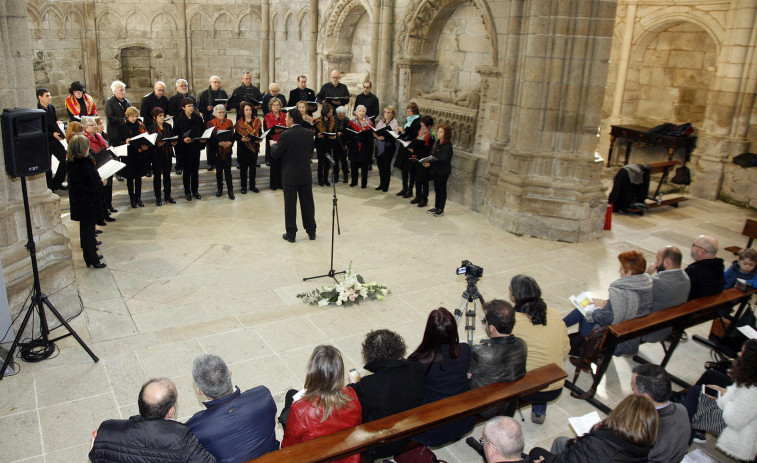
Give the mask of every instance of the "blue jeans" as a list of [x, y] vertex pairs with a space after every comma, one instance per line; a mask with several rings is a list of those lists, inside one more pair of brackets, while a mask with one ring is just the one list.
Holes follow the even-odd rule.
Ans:
[[595, 329], [598, 325], [594, 323], [588, 322], [582, 313], [577, 309], [575, 309], [562, 319], [568, 328], [576, 324], [579, 324], [579, 332], [584, 336], [588, 334]]

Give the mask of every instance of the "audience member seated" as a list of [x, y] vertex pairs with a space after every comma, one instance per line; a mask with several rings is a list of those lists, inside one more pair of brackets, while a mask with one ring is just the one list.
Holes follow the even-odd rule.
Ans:
[[487, 421], [483, 428], [482, 438], [479, 441], [487, 463], [512, 462], [528, 463], [531, 460], [527, 456], [523, 454], [524, 444], [524, 439], [521, 427], [518, 422], [509, 417], [504, 417], [498, 416]]
[[[424, 381], [423, 404], [427, 404], [464, 392], [468, 390], [468, 373], [471, 360], [471, 347], [466, 343], [460, 343], [456, 323], [453, 316], [446, 308], [440, 307], [429, 314], [423, 338], [420, 344], [407, 359], [420, 363], [423, 367], [425, 376]], [[458, 440], [475, 426], [475, 417], [471, 416], [430, 430], [415, 436], [411, 439], [424, 445], [434, 447]]]
[[[647, 273], [652, 275], [652, 284], [653, 312], [682, 304], [688, 300], [691, 284], [688, 276], [681, 268], [682, 254], [679, 248], [671, 244], [658, 250], [655, 262], [647, 268]], [[642, 338], [642, 342], [659, 342], [665, 339], [672, 332], [672, 328], [665, 328]]]
[[[304, 442], [361, 424], [362, 418], [361, 405], [353, 388], [344, 386], [345, 378], [343, 359], [339, 350], [332, 346], [319, 345], [313, 351], [307, 365], [307, 372], [304, 387], [306, 391], [302, 397], [291, 404], [281, 448]], [[360, 455], [356, 454], [336, 461], [340, 463], [360, 463]], [[292, 397], [288, 392], [288, 398]]]
[[691, 287], [688, 300], [698, 299], [697, 298], [719, 294], [723, 289], [725, 280], [724, 277], [724, 263], [722, 259], [716, 257], [718, 250], [718, 242], [715, 238], [705, 235], [700, 235], [694, 241], [691, 248], [691, 258], [695, 261], [685, 269], [691, 283]]
[[550, 452], [537, 447], [528, 454], [534, 462], [577, 463], [626, 463], [647, 462], [649, 454], [655, 443], [659, 426], [659, 416], [651, 402], [644, 397], [632, 395], [622, 400], [611, 412], [608, 417], [595, 425], [590, 432], [574, 439], [559, 436], [554, 442]]
[[[485, 339], [472, 347], [470, 366], [468, 374], [471, 390], [497, 382], [512, 382], [525, 376], [526, 371], [527, 346], [525, 341], [512, 334], [515, 323], [515, 311], [509, 303], [503, 300], [496, 299], [484, 304], [484, 316], [485, 328], [489, 339]], [[485, 411], [480, 414], [489, 418], [499, 413], [513, 416], [517, 406], [517, 400], [513, 400], [505, 404]]]
[[[570, 346], [568, 337], [567, 328], [560, 318], [560, 314], [555, 310], [548, 308], [541, 296], [541, 291], [539, 286], [533, 278], [523, 275], [517, 275], [510, 281], [510, 299], [515, 305], [515, 326], [512, 334], [526, 342], [527, 350], [526, 370], [530, 371], [553, 363], [561, 367], [568, 356]], [[531, 403], [531, 421], [537, 424], [543, 424], [546, 417], [547, 403], [557, 399], [562, 392], [564, 381], [558, 381], [543, 390], [520, 399]]]
[[[579, 324], [579, 335], [571, 335], [571, 355], [577, 355], [583, 341], [583, 337], [599, 326], [604, 326], [621, 322], [648, 314], [653, 309], [652, 284], [652, 279], [646, 272], [646, 260], [639, 251], [628, 251], [618, 255], [620, 266], [619, 270], [620, 278], [612, 283], [609, 288], [609, 300], [593, 299], [596, 309], [587, 313], [586, 317], [576, 308], [568, 315], [563, 320], [568, 327]], [[629, 354], [637, 354], [640, 339], [634, 339], [619, 344], [614, 355]], [[571, 363], [578, 365], [575, 359], [571, 359]]]
[[[704, 432], [708, 431], [718, 435], [717, 448], [738, 460], [751, 461], [757, 457], [757, 387], [757, 340], [751, 339], [745, 343], [728, 374], [728, 379], [721, 379], [722, 374], [709, 369], [688, 393], [684, 402], [693, 421], [692, 425], [695, 441], [703, 441], [705, 437]], [[719, 391], [720, 398], [701, 393], [704, 385]]]
[[660, 420], [656, 442], [648, 457], [650, 463], [664, 463], [681, 461], [688, 451], [690, 436], [690, 424], [686, 410], [683, 405], [670, 403], [671, 387], [671, 379], [662, 366], [650, 364], [637, 365], [633, 370], [631, 384], [634, 394], [641, 396], [649, 400], [658, 412]]
[[221, 463], [239, 463], [256, 458], [264, 454], [279, 449], [279, 444], [275, 435], [275, 424], [276, 406], [269, 390], [262, 385], [241, 393], [239, 387], [233, 387], [230, 370], [221, 357], [210, 354], [200, 354], [194, 360], [192, 374], [197, 390], [212, 400], [203, 403], [207, 409], [197, 412], [186, 424], [205, 448]]
[[174, 420], [176, 411], [177, 391], [173, 382], [166, 378], [150, 380], [141, 387], [138, 400], [139, 414], [126, 420], [106, 420], [99, 426], [89, 457], [92, 463], [166, 463], [170, 462], [183, 463], [213, 463], [217, 460], [206, 451], [188, 427]]
[[[423, 403], [424, 377], [424, 369], [420, 363], [405, 360], [406, 346], [401, 336], [390, 330], [382, 329], [369, 332], [362, 346], [362, 354], [365, 364], [364, 368], [374, 374], [363, 377], [359, 382], [348, 385], [356, 392], [362, 408], [362, 422], [366, 423], [419, 406]], [[408, 438], [366, 452], [365, 460], [370, 461], [391, 456], [402, 451], [410, 439]]]
[[757, 250], [752, 248], [741, 249], [738, 255], [738, 259], [725, 271], [725, 280], [724, 289], [734, 288], [737, 279], [745, 280], [747, 284], [753, 288], [757, 288], [757, 271], [755, 267], [757, 266]]

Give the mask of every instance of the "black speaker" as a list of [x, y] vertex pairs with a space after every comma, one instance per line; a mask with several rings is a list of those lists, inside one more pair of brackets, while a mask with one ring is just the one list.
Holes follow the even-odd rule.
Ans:
[[36, 175], [49, 171], [51, 167], [51, 159], [46, 121], [46, 111], [39, 109], [31, 109], [19, 108], [11, 109], [6, 108], [2, 111], [1, 122], [4, 155], [6, 171], [12, 177], [23, 177]]

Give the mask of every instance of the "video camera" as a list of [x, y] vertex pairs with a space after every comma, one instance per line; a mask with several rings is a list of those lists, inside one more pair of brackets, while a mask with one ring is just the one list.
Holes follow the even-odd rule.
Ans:
[[457, 275], [463, 275], [477, 279], [482, 277], [484, 269], [471, 263], [471, 262], [467, 260], [463, 260], [460, 267], [456, 269]]

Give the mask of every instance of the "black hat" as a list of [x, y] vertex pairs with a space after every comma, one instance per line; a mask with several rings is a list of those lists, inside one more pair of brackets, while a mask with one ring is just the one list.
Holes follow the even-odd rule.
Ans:
[[86, 93], [86, 88], [84, 83], [80, 81], [74, 81], [71, 85], [69, 89], [69, 93], [73, 94], [74, 91], [81, 91]]

